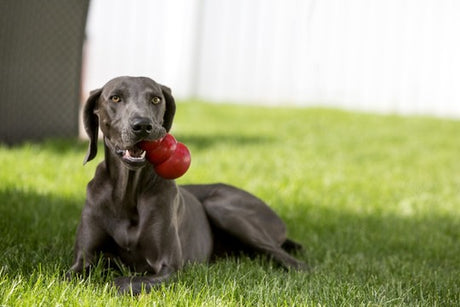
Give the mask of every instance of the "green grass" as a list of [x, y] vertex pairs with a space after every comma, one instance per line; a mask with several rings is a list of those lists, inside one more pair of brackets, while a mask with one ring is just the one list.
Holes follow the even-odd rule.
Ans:
[[115, 272], [104, 273], [101, 265], [86, 279], [64, 280], [63, 275], [71, 263], [74, 236], [85, 197], [85, 186], [93, 174], [97, 161], [81, 166], [87, 143], [71, 140], [49, 140], [42, 143], [29, 143], [13, 147], [0, 146], [0, 305], [11, 306], [43, 305], [102, 306], [166, 305], [175, 306], [290, 306], [395, 305], [452, 306], [460, 303], [460, 122], [422, 117], [382, 116], [321, 109], [266, 108], [206, 104], [193, 102], [179, 104], [173, 134], [191, 148], [193, 160], [191, 170], [178, 181], [184, 183], [226, 182], [247, 189], [268, 202], [285, 219], [290, 237], [304, 244], [306, 251], [296, 256], [312, 264], [314, 269], [311, 273], [283, 272], [265, 259], [226, 259], [210, 265], [194, 265], [179, 273], [175, 280], [150, 293], [135, 297], [118, 295], [111, 285]]

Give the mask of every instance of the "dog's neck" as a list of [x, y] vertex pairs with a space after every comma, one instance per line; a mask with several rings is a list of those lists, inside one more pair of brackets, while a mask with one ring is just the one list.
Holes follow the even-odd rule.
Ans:
[[112, 197], [116, 198], [116, 201], [128, 205], [135, 205], [137, 201], [136, 197], [141, 194], [140, 193], [141, 188], [148, 186], [145, 181], [153, 181], [158, 179], [158, 176], [150, 165], [146, 165], [143, 167], [136, 170], [132, 170], [125, 166], [121, 160], [105, 141], [104, 143], [105, 155], [105, 168], [113, 185], [113, 190]]

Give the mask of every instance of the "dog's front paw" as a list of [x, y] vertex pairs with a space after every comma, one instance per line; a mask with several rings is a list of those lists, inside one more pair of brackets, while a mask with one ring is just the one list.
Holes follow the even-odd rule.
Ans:
[[130, 277], [120, 277], [116, 278], [114, 282], [117, 289], [120, 294], [124, 294], [139, 295], [143, 290], [146, 292], [150, 292], [152, 285], [148, 282], [147, 278], [145, 278], [138, 276], [134, 276]]
[[133, 277], [119, 277], [115, 279], [114, 283], [117, 289], [120, 294], [130, 294], [135, 295], [140, 294], [141, 290], [142, 289], [136, 289], [133, 285], [132, 281]]
[[77, 274], [73, 271], [70, 270], [66, 272], [64, 276], [65, 281], [69, 281], [68, 282], [72, 280], [76, 275]]
[[89, 275], [89, 268], [86, 269], [82, 271], [76, 271], [72, 268], [70, 269], [64, 273], [64, 279], [67, 281], [72, 281], [73, 279], [78, 278], [85, 277]]
[[120, 294], [128, 294], [137, 295], [144, 291], [148, 293], [153, 289], [168, 279], [169, 274], [162, 276], [142, 276], [122, 277], [116, 278], [114, 282]]

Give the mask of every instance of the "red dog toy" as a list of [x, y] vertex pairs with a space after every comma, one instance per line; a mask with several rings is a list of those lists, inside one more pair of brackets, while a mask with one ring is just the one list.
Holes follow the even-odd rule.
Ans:
[[161, 139], [153, 141], [143, 141], [138, 144], [138, 147], [146, 151], [146, 157], [149, 162], [152, 163], [155, 171], [158, 175], [166, 179], [175, 179], [183, 175], [188, 169], [191, 163], [191, 157], [190, 152], [186, 146], [182, 142], [177, 142], [171, 134], [168, 134]]

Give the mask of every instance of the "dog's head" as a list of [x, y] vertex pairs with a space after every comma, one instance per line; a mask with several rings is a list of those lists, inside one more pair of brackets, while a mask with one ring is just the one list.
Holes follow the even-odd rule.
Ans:
[[145, 163], [145, 152], [135, 145], [144, 140], [155, 140], [161, 138], [170, 130], [175, 112], [175, 102], [170, 89], [148, 78], [142, 77], [119, 77], [111, 80], [100, 89], [92, 91], [85, 105], [83, 115], [84, 126], [89, 138], [89, 148], [84, 163], [93, 159], [97, 153], [98, 127], [104, 135], [106, 146], [127, 166], [132, 169], [142, 167]]

